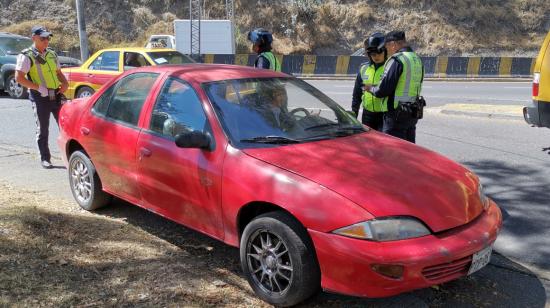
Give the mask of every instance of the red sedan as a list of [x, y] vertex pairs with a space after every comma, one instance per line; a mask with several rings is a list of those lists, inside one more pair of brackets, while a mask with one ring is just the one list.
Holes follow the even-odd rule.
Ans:
[[186, 66], [145, 67], [126, 72], [108, 83], [91, 97], [73, 100], [63, 106], [60, 116], [61, 133], [58, 141], [68, 167], [71, 189], [78, 205], [92, 211], [107, 204], [113, 195], [239, 248], [241, 263], [245, 275], [256, 294], [268, 303], [285, 306], [296, 304], [314, 294], [319, 288], [356, 296], [381, 297], [438, 284], [473, 273], [487, 264], [502, 221], [500, 209], [484, 193], [477, 176], [460, 165], [440, 155], [418, 146], [380, 133], [363, 126], [339, 105], [305, 82], [281, 73], [239, 66], [191, 64]]

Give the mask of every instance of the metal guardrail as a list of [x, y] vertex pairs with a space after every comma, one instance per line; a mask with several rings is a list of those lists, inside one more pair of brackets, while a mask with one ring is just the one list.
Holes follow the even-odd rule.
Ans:
[[[514, 57], [451, 57], [439, 56], [437, 57], [421, 57], [425, 68], [425, 77], [438, 78], [523, 78], [531, 77], [536, 58]], [[281, 62], [283, 72], [303, 77], [314, 76], [355, 76], [361, 64], [369, 60], [365, 56], [327, 56], [305, 55], [276, 55], [277, 59]], [[201, 56], [202, 62], [207, 63], [231, 64], [252, 66], [257, 55], [247, 54], [226, 55], [218, 54], [206, 54]]]

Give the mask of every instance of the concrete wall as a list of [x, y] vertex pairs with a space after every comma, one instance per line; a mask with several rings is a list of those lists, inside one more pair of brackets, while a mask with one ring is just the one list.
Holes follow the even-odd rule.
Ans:
[[[458, 78], [509, 77], [531, 77], [535, 58], [506, 57], [441, 57], [422, 57], [425, 69], [426, 77], [454, 77]], [[299, 76], [352, 76], [357, 74], [360, 65], [368, 60], [366, 57], [344, 56], [287, 55], [276, 55], [282, 65], [283, 72]], [[209, 54], [201, 56], [204, 63], [215, 63], [245, 65], [252, 66], [256, 57], [255, 55], [242, 54], [232, 55], [218, 55]]]

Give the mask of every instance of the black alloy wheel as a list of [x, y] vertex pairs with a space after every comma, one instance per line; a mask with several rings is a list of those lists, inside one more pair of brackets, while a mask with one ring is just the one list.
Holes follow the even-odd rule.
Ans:
[[266, 302], [278, 306], [291, 306], [301, 302], [310, 297], [320, 289], [320, 272], [312, 242], [304, 227], [293, 217], [283, 212], [271, 212], [259, 216], [250, 222], [246, 227], [241, 238], [240, 249], [241, 266], [250, 285], [257, 295]]

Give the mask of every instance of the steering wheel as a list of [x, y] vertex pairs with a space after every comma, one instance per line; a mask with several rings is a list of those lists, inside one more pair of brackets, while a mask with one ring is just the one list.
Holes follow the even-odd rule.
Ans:
[[[294, 117], [294, 119], [298, 120], [302, 118], [310, 116], [310, 112], [306, 109], [302, 107], [299, 107], [294, 109], [290, 111], [289, 110], [289, 114]], [[302, 112], [306, 115], [304, 117], [300, 117], [296, 115], [298, 112]]]

